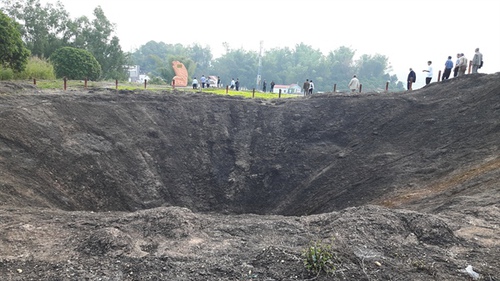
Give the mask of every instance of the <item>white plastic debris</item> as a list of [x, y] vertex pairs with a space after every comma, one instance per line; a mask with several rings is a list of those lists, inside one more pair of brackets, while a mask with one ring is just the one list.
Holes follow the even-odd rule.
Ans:
[[480, 276], [477, 272], [474, 271], [472, 266], [470, 265], [468, 265], [465, 270], [473, 280], [478, 280]]

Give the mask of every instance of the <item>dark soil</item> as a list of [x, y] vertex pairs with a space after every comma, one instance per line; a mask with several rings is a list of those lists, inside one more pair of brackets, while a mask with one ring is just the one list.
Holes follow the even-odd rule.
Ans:
[[[323, 94], [305, 98], [265, 100], [182, 92], [120, 91], [104, 89], [56, 91], [41, 90], [30, 84], [0, 82], [0, 278], [4, 280], [472, 280], [465, 268], [470, 264], [481, 280], [500, 280], [500, 73], [468, 75], [429, 85], [419, 90], [399, 93]], [[314, 244], [331, 247], [334, 271], [315, 273], [305, 269], [303, 252]]]

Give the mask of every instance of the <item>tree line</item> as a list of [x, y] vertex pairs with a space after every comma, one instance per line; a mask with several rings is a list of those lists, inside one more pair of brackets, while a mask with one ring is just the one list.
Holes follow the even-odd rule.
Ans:
[[[60, 48], [72, 48], [86, 51], [94, 57], [101, 69], [96, 80], [116, 79], [125, 80], [128, 76], [126, 65], [139, 65], [142, 73], [149, 75], [156, 83], [169, 83], [175, 74], [171, 66], [174, 59], [180, 61], [187, 67], [190, 78], [211, 75], [220, 76], [225, 85], [233, 78], [238, 78], [242, 87], [250, 88], [259, 87], [257, 80], [260, 59], [260, 70], [261, 81], [266, 80], [269, 84], [272, 80], [277, 84], [301, 84], [307, 79], [313, 80], [317, 91], [331, 91], [336, 83], [338, 90], [347, 90], [347, 86], [354, 73], [359, 77], [365, 91], [383, 89], [388, 81], [392, 90], [404, 90], [403, 85], [395, 75], [390, 75], [391, 67], [387, 56], [379, 54], [372, 55], [364, 54], [355, 59], [355, 50], [342, 46], [325, 54], [309, 45], [301, 43], [293, 47], [274, 48], [266, 51], [260, 56], [258, 52], [241, 49], [232, 49], [227, 43], [223, 43], [226, 52], [215, 59], [209, 46], [173, 44], [162, 42], [150, 41], [131, 52], [124, 52], [121, 47], [119, 38], [115, 34], [115, 26], [108, 20], [100, 6], [94, 8], [93, 19], [83, 16], [72, 19], [61, 3], [42, 5], [39, 0], [5, 0], [1, 12], [14, 22], [10, 23], [15, 27], [31, 56], [41, 58], [57, 57], [59, 65], [65, 60]], [[13, 67], [4, 58], [0, 58], [4, 67]], [[88, 55], [78, 53], [82, 58]], [[7, 32], [0, 29], [1, 34]], [[20, 45], [18, 40], [14, 45]], [[58, 72], [57, 76], [64, 75]]]
[[93, 19], [83, 16], [74, 19], [70, 18], [62, 3], [50, 4], [42, 5], [39, 0], [4, 0], [2, 12], [15, 22], [25, 46], [30, 52], [33, 57], [49, 59], [56, 51], [64, 47], [84, 50], [90, 53], [98, 62], [101, 70], [99, 79], [124, 79], [129, 75], [123, 70], [128, 60], [127, 55], [121, 48], [119, 38], [114, 35], [115, 29], [114, 25], [108, 20], [100, 6], [94, 9]]

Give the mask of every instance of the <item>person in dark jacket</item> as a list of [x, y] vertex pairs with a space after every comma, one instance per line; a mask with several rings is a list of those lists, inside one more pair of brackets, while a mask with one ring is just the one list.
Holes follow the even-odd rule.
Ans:
[[236, 91], [240, 91], [239, 90], [240, 85], [239, 78], [237, 78], [235, 83], [235, 87]]
[[407, 89], [410, 90], [412, 89], [412, 84], [416, 82], [416, 73], [412, 70], [414, 69], [410, 68], [410, 73], [408, 74], [407, 85]]

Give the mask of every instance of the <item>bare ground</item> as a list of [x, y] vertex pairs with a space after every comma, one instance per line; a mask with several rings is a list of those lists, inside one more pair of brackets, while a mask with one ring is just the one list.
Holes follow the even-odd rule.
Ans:
[[[472, 280], [465, 268], [471, 264], [481, 280], [500, 280], [499, 180], [500, 176], [500, 73], [488, 75], [475, 74], [431, 84], [417, 91], [400, 93], [324, 94], [306, 98], [271, 100], [255, 100], [198, 93], [93, 90], [42, 91], [29, 84], [2, 82], [0, 86], [0, 274], [4, 280]], [[305, 269], [303, 252], [315, 242], [333, 247], [335, 271], [316, 274]]]

